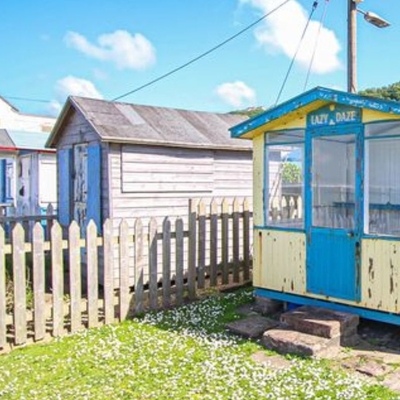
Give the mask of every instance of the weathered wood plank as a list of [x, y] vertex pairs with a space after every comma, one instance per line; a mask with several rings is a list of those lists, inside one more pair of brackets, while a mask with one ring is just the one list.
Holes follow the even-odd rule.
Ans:
[[198, 287], [200, 289], [204, 289], [205, 285], [205, 267], [206, 245], [206, 208], [204, 202], [200, 201], [198, 205], [198, 267], [197, 265]]
[[0, 226], [0, 348], [3, 348], [6, 344], [6, 339], [7, 341], [6, 334], [6, 280], [5, 275], [6, 277], [5, 271], [6, 267], [4, 245], [5, 247], [5, 234], [4, 230], [2, 226]]
[[175, 222], [175, 230], [176, 234], [175, 245], [176, 274], [176, 278], [175, 282], [176, 288], [176, 301], [177, 305], [181, 305], [183, 302], [183, 280], [184, 258], [184, 227], [182, 218], [177, 218]]
[[164, 308], [168, 308], [170, 306], [171, 284], [171, 223], [169, 218], [165, 218], [163, 222], [163, 229], [162, 252], [162, 261], [163, 270], [162, 279], [162, 303]]
[[232, 227], [232, 255], [233, 267], [233, 282], [237, 283], [240, 281], [239, 258], [239, 236], [240, 232], [239, 219], [240, 206], [239, 202], [237, 198], [235, 198], [233, 204]]
[[196, 297], [196, 252], [197, 230], [197, 202], [191, 198], [189, 201], [189, 207], [188, 224], [189, 228], [188, 249], [188, 287], [189, 299], [194, 300]]
[[243, 203], [243, 260], [244, 264], [243, 275], [243, 280], [247, 282], [250, 278], [250, 212], [248, 199], [246, 198]]
[[33, 283], [34, 305], [34, 337], [36, 341], [41, 340], [45, 337], [46, 324], [45, 307], [45, 269], [44, 246], [44, 231], [42, 226], [40, 223], [36, 223], [33, 229], [33, 249], [32, 253], [33, 257]]
[[217, 286], [217, 269], [218, 247], [218, 205], [215, 199], [213, 199], [210, 206], [210, 286], [213, 287]]
[[129, 310], [129, 238], [128, 240], [129, 232], [129, 227], [127, 221], [123, 220], [120, 225], [120, 241], [119, 245], [120, 261], [120, 271], [119, 278], [120, 276], [119, 294], [119, 315], [120, 321], [124, 320], [127, 318]]
[[228, 265], [229, 259], [229, 203], [225, 198], [222, 203], [222, 212], [221, 219], [222, 217], [221, 226], [221, 233], [222, 245], [221, 243], [222, 251], [222, 284], [229, 284], [229, 263]]
[[103, 246], [104, 268], [104, 304], [105, 324], [109, 324], [114, 322], [114, 258], [113, 231], [113, 227], [111, 219], [107, 219], [103, 225], [103, 230], [104, 242]]
[[60, 336], [63, 332], [64, 317], [63, 312], [63, 261], [62, 238], [62, 229], [58, 222], [55, 222], [51, 229], [51, 251], [52, 273], [52, 292], [53, 302], [52, 306], [53, 328], [53, 336]]
[[81, 257], [80, 234], [80, 228], [76, 221], [73, 221], [69, 227], [69, 274], [70, 296], [71, 333], [81, 329], [82, 325], [81, 306], [81, 299], [82, 295], [81, 290]]
[[144, 257], [144, 240], [143, 225], [141, 219], [137, 219], [135, 222], [135, 313], [139, 314], [144, 311], [144, 268], [145, 264]]
[[98, 326], [99, 321], [98, 314], [98, 260], [97, 237], [97, 229], [96, 224], [91, 219], [87, 227], [87, 243], [86, 247], [87, 255], [87, 271], [88, 277], [87, 281], [88, 305], [88, 326], [89, 328]]
[[149, 246], [148, 253], [149, 261], [149, 287], [150, 307], [153, 311], [158, 308], [158, 303], [157, 278], [158, 255], [157, 240], [157, 222], [155, 219], [151, 219], [149, 223]]
[[15, 340], [15, 344], [24, 344], [27, 339], [26, 295], [26, 277], [25, 264], [26, 266], [25, 258], [24, 243], [25, 233], [21, 224], [17, 223], [12, 232], [13, 256], [13, 270], [14, 292], [14, 320]]

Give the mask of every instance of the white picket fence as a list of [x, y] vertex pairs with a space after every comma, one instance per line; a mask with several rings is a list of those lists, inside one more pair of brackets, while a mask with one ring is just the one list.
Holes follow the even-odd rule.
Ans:
[[[150, 309], [166, 308], [181, 304], [186, 300], [194, 300], [199, 290], [250, 281], [251, 248], [250, 235], [251, 213], [246, 199], [242, 204], [235, 200], [232, 205], [225, 201], [221, 204], [190, 201], [187, 231], [184, 230], [183, 220], [166, 218], [161, 227], [151, 218], [148, 228], [144, 227], [140, 218], [135, 221], [133, 236], [125, 219], [121, 223], [116, 236], [111, 219], [104, 222], [101, 236], [92, 220], [87, 226], [85, 239], [81, 238], [79, 225], [75, 221], [69, 226], [67, 234], [57, 221], [53, 221], [48, 240], [41, 222], [36, 222], [31, 234], [27, 235], [22, 225], [17, 222], [12, 230], [10, 240], [6, 240], [5, 230], [0, 226], [0, 349], [41, 340], [50, 335], [55, 336], [122, 320]], [[12, 274], [12, 281], [6, 278], [6, 269]], [[115, 277], [118, 273], [118, 287], [115, 287]], [[133, 275], [133, 286], [129, 279]], [[119, 256], [115, 259], [116, 248]]]

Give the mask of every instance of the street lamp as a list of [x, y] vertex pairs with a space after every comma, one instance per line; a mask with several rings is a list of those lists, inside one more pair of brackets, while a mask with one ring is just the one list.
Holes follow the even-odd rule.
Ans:
[[348, 86], [347, 91], [355, 94], [357, 86], [357, 60], [356, 49], [357, 45], [356, 36], [356, 27], [357, 19], [356, 21], [357, 12], [361, 13], [366, 21], [372, 24], [377, 27], [382, 28], [390, 27], [390, 23], [382, 18], [376, 14], [371, 12], [366, 12], [357, 8], [357, 4], [362, 2], [364, 0], [348, 0], [348, 72]]

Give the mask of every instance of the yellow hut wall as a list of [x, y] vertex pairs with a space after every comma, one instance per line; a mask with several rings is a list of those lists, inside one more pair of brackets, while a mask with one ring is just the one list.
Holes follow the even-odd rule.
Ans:
[[[400, 312], [400, 242], [380, 239], [362, 239], [361, 244], [361, 252], [362, 256], [360, 269], [361, 297], [360, 302], [355, 302], [307, 293], [306, 284], [306, 233], [263, 229], [254, 229], [254, 253], [253, 274], [254, 286], [286, 293], [306, 296], [376, 310], [396, 313]], [[263, 194], [264, 186], [264, 135], [260, 130], [259, 134], [253, 138], [254, 164], [254, 223], [256, 227], [264, 226]], [[271, 131], [291, 128], [305, 128], [305, 119], [302, 114], [298, 119], [276, 123], [268, 127]], [[363, 110], [363, 123], [367, 123], [382, 120], [399, 119], [399, 116], [394, 116], [371, 110]]]

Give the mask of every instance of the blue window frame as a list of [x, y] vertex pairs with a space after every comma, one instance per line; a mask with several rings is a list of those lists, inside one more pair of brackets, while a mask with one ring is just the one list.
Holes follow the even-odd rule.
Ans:
[[291, 130], [268, 132], [265, 137], [265, 173], [264, 214], [265, 225], [270, 228], [293, 230], [304, 230], [304, 153], [305, 131], [301, 129]]

